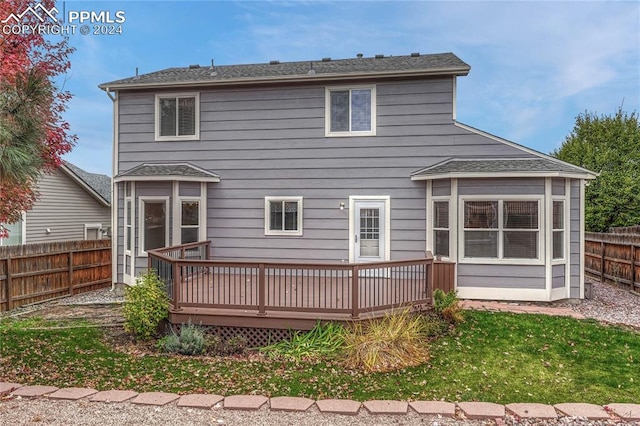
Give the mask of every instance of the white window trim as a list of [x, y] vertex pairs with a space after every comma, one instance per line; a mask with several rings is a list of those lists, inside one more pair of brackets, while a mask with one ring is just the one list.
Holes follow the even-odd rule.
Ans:
[[87, 240], [88, 232], [88, 230], [98, 229], [98, 239], [102, 239], [102, 224], [100, 223], [86, 223], [88, 224], [84, 224], [84, 240]]
[[[325, 137], [347, 137], [370, 136], [376, 136], [377, 120], [376, 121], [377, 114], [376, 89], [375, 85], [348, 85], [344, 86], [327, 86], [325, 89]], [[357, 131], [335, 132], [331, 132], [331, 107], [330, 94], [332, 91], [357, 90], [359, 89], [367, 89], [371, 90], [371, 130], [367, 131]], [[351, 114], [351, 105], [349, 105], [350, 116]], [[348, 123], [352, 123], [350, 119]]]
[[165, 244], [170, 245], [170, 235], [169, 231], [170, 225], [169, 217], [170, 213], [169, 206], [169, 196], [140, 196], [138, 199], [139, 224], [138, 222], [138, 257], [147, 257], [148, 253], [144, 249], [145, 244], [144, 237], [144, 202], [165, 202]]
[[[21, 231], [21, 244], [19, 245], [23, 245], [27, 244], [26, 237], [27, 236], [26, 227], [27, 216], [25, 211], [24, 211], [22, 212], [21, 213], [21, 217], [20, 221], [22, 222]], [[4, 241], [7, 239], [3, 238], [0, 238], [0, 247], [5, 246]]]
[[[460, 231], [458, 236], [459, 254], [459, 263], [468, 264], [485, 264], [518, 265], [545, 265], [545, 237], [546, 233], [545, 228], [545, 223], [544, 196], [530, 196], [488, 195], [486, 196], [470, 196], [460, 197], [460, 205], [461, 213], [458, 218], [458, 228]], [[485, 230], [498, 232], [498, 255], [503, 255], [503, 233], [504, 229], [502, 221], [502, 203], [505, 201], [509, 202], [528, 201], [538, 201], [538, 257], [535, 259], [519, 259], [499, 257], [497, 258], [481, 258], [479, 257], [467, 258], [465, 252], [464, 237], [466, 230], [464, 226], [464, 210], [465, 202], [475, 202], [477, 201], [483, 202], [490, 201], [498, 201], [499, 227], [494, 229], [487, 229]]]
[[[197, 92], [177, 92], [173, 93], [164, 93], [155, 95], [155, 115], [154, 119], [155, 123], [155, 140], [160, 141], [196, 140], [200, 140], [200, 94]], [[185, 135], [181, 136], [177, 135], [173, 136], [160, 136], [160, 99], [171, 98], [177, 98], [180, 97], [195, 97], [195, 135]]]
[[[567, 238], [567, 229], [566, 212], [568, 205], [565, 196], [553, 196], [551, 200], [550, 225], [551, 241], [551, 245], [549, 249], [553, 265], [562, 264], [566, 263], [567, 255], [567, 246], [566, 242]], [[553, 224], [553, 206], [554, 202], [563, 202], [563, 218], [563, 228], [558, 230], [554, 229]], [[553, 253], [554, 233], [557, 231], [563, 231], [563, 250], [562, 257], [554, 258]]]
[[[202, 197], [184, 196], [186, 197], [178, 197], [178, 215], [177, 226], [179, 237], [176, 241], [180, 241], [179, 244], [183, 244], [182, 239], [182, 229], [198, 229], [198, 241], [201, 241], [201, 231], [203, 226], [202, 207]], [[182, 203], [185, 202], [198, 202], [198, 225], [182, 225], [182, 214], [183, 216]]]
[[[303, 196], [266, 196], [264, 203], [264, 216], [265, 220], [264, 224], [265, 236], [303, 236]], [[294, 202], [298, 202], [298, 217], [297, 230], [270, 230], [270, 201]]]
[[[435, 247], [436, 242], [435, 235], [435, 231], [440, 230], [446, 230], [449, 234], [449, 256], [438, 255], [445, 260], [450, 260], [452, 256], [453, 238], [452, 225], [455, 220], [452, 213], [452, 204], [453, 202], [450, 196], [431, 196], [431, 207], [429, 219], [432, 244], [431, 250], [433, 255], [437, 257]], [[448, 228], [436, 228], [433, 221], [435, 217], [435, 202], [448, 202]]]
[[[133, 232], [134, 226], [133, 222], [135, 215], [134, 213], [135, 207], [131, 196], [125, 196], [124, 201], [124, 211], [123, 215], [124, 227], [124, 237], [123, 241], [124, 249], [125, 254], [129, 255], [133, 254], [132, 253], [131, 247], [128, 246], [127, 241], [127, 233], [130, 233], [131, 240], [131, 244], [134, 245], [135, 236]], [[130, 203], [130, 212], [131, 217], [128, 217], [127, 212], [127, 203]]]

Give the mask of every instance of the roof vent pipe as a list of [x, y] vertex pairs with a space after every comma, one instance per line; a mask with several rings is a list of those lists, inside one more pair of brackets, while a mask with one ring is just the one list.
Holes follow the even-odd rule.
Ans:
[[212, 57], [211, 62], [211, 69], [212, 71], [210, 75], [214, 77], [217, 76], [217, 72], [216, 72], [214, 63], [214, 59]]
[[137, 66], [135, 69], [135, 75], [134, 79], [138, 79], [139, 77], [139, 70]]
[[310, 64], [310, 68], [308, 72], [308, 75], [315, 75], [316, 73], [314, 69], [313, 68], [313, 63], [311, 60]]

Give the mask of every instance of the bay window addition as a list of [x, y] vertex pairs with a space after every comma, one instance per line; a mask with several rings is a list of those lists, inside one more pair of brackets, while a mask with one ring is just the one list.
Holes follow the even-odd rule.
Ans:
[[464, 201], [464, 258], [517, 259], [539, 259], [540, 224], [539, 215], [539, 201], [525, 201], [494, 200], [490, 201]]
[[265, 197], [265, 235], [293, 235], [298, 236], [302, 235], [302, 197]]
[[199, 201], [195, 200], [183, 200], [181, 203], [181, 244], [196, 242], [199, 240], [200, 217], [200, 208]]
[[194, 140], [198, 139], [199, 131], [199, 94], [168, 94], [166, 95], [156, 95], [156, 140], [174, 140], [179, 139]]
[[434, 243], [433, 247], [434, 251], [434, 255], [439, 256], [449, 257], [449, 201], [434, 201], [433, 206], [433, 239]]
[[552, 255], [553, 259], [563, 259], [564, 257], [564, 201], [553, 201], [553, 240]]
[[375, 117], [376, 113], [375, 90], [374, 86], [367, 87], [337, 88], [328, 88], [326, 96], [326, 136], [342, 136], [375, 135]]

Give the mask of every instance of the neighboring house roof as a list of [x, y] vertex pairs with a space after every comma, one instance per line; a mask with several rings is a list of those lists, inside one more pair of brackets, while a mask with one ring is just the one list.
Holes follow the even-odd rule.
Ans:
[[102, 174], [90, 173], [78, 167], [71, 163], [64, 161], [60, 168], [62, 171], [84, 188], [99, 201], [106, 206], [110, 206], [111, 202], [111, 179], [109, 176]]
[[186, 181], [209, 182], [220, 182], [219, 175], [188, 163], [145, 163], [117, 175], [114, 179], [115, 182], [126, 181], [152, 180], [159, 181], [177, 180]]
[[425, 55], [414, 53], [407, 56], [388, 56], [378, 55], [368, 58], [361, 57], [349, 59], [334, 60], [327, 58], [315, 61], [282, 62], [276, 61], [261, 64], [200, 66], [196, 65], [183, 68], [172, 68], [102, 84], [98, 87], [108, 91], [119, 89], [184, 85], [210, 85], [249, 82], [276, 82], [296, 80], [321, 80], [368, 76], [376, 77], [389, 76], [434, 75], [467, 75], [471, 67], [452, 53], [429, 54]]
[[558, 162], [543, 158], [480, 159], [451, 158], [415, 172], [411, 176], [411, 180], [422, 180], [463, 177], [467, 178], [478, 177], [516, 177], [529, 176], [552, 177], [569, 177], [591, 179], [595, 177], [592, 173], [566, 163]]

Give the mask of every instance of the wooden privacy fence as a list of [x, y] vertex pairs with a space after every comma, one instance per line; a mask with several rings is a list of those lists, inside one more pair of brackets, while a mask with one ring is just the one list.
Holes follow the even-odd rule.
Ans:
[[640, 234], [629, 234], [619, 233], [615, 227], [612, 233], [585, 233], [585, 273], [598, 279], [602, 282], [608, 282], [635, 292], [640, 292]]
[[87, 240], [85, 241], [69, 241], [0, 247], [0, 311], [9, 310], [23, 305], [94, 290], [111, 286], [111, 240]]

